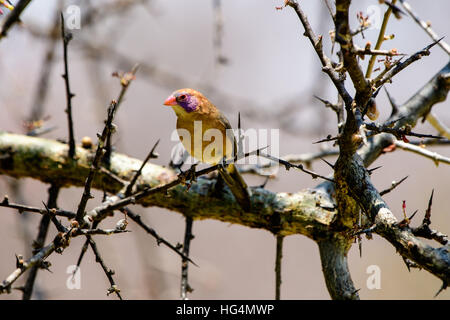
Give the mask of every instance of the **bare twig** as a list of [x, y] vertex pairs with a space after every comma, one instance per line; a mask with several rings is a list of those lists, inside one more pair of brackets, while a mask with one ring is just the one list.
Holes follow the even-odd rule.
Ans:
[[384, 56], [391, 56], [389, 57], [396, 56], [403, 56], [407, 54], [405, 54], [399, 53], [395, 51], [391, 50], [381, 50], [362, 48], [355, 48], [355, 50], [356, 54], [360, 55], [364, 55], [379, 56], [379, 55]]
[[365, 125], [366, 129], [370, 130], [376, 133], [384, 133], [382, 132], [393, 134], [397, 139], [401, 139], [406, 136], [412, 136], [422, 138], [444, 139], [442, 138], [444, 137], [427, 134], [423, 134], [412, 132], [410, 127], [408, 126], [407, 126], [403, 128], [393, 128], [392, 125], [397, 121], [401, 119], [397, 119], [389, 123], [381, 125], [380, 124], [372, 123], [365, 123]]
[[276, 249], [275, 270], [275, 275], [276, 279], [275, 284], [275, 300], [280, 300], [281, 296], [281, 288], [282, 278], [281, 274], [282, 264], [283, 248], [283, 244], [284, 236], [278, 235], [276, 237]]
[[89, 242], [89, 244], [91, 247], [93, 251], [96, 258], [96, 262], [98, 262], [101, 266], [110, 283], [111, 287], [107, 290], [107, 295], [112, 294], [110, 293], [115, 293], [120, 300], [122, 300], [122, 297], [120, 293], [120, 290], [115, 283], [115, 282], [112, 276], [113, 276], [115, 272], [111, 269], [108, 268], [105, 264], [99, 252], [96, 244], [92, 238], [88, 238]]
[[327, 142], [335, 141], [339, 139], [339, 136], [332, 137], [331, 135], [328, 135], [326, 138], [313, 142], [313, 144], [318, 144], [322, 143]]
[[85, 254], [86, 253], [89, 246], [89, 240], [90, 236], [87, 236], [85, 241], [82, 247], [78, 258], [77, 261], [76, 267], [74, 269], [72, 275], [75, 276], [76, 272], [79, 270], [80, 266]]
[[[166, 182], [166, 180], [159, 186], [148, 187], [127, 197], [122, 199], [117, 196], [113, 196], [111, 201], [108, 201], [89, 211], [85, 220], [89, 221], [102, 220], [104, 216], [113, 211], [135, 203], [141, 203], [146, 202], [148, 197], [155, 196], [159, 194], [165, 194], [168, 190], [181, 184], [186, 180], [179, 176], [171, 177], [170, 171], [166, 169], [160, 169], [162, 170], [166, 170], [170, 182]], [[217, 170], [218, 165], [214, 165], [201, 170], [196, 171], [191, 178], [193, 179]], [[72, 219], [76, 216], [74, 213], [61, 210], [52, 210], [50, 211], [55, 212], [55, 215], [62, 215]], [[19, 206], [18, 210], [25, 210], [32, 209], [32, 211], [40, 213], [45, 213], [45, 210], [31, 207]], [[246, 153], [237, 159], [237, 160], [254, 155], [258, 155], [263, 148], [250, 152]], [[121, 190], [113, 189], [118, 186], [107, 186], [110, 192], [118, 193]], [[6, 199], [1, 205], [5, 206], [10, 202]], [[3, 135], [0, 135], [0, 147], [4, 141], [1, 139]], [[27, 137], [27, 139], [33, 139], [44, 140], [39, 138], [31, 138]], [[39, 152], [41, 152], [41, 144], [39, 144]], [[228, 160], [227, 164], [231, 162], [235, 160]], [[28, 141], [27, 141], [33, 145], [33, 141]], [[56, 146], [61, 144], [55, 142]], [[61, 175], [58, 179], [62, 179]], [[81, 177], [78, 181], [82, 181]], [[156, 176], [154, 179], [159, 179]], [[95, 184], [97, 188], [99, 186]], [[12, 204], [11, 207], [15, 207]], [[59, 148], [58, 146], [55, 150]]]
[[303, 26], [305, 30], [304, 35], [309, 39], [319, 58], [323, 67], [322, 69], [330, 78], [340, 94], [344, 101], [346, 106], [350, 108], [351, 104], [353, 100], [352, 98], [345, 88], [344, 83], [339, 77], [332, 66], [330, 59], [323, 53], [322, 36], [316, 37], [316, 36], [310, 25], [307, 17], [296, 1], [292, 0], [287, 0], [286, 4], [294, 9]]
[[0, 40], [7, 35], [7, 34], [9, 30], [14, 24], [19, 22], [20, 20], [20, 16], [24, 10], [32, 0], [20, 0], [15, 6], [13, 10], [11, 12], [6, 18], [3, 23], [0, 27]]
[[[42, 216], [39, 227], [39, 231], [36, 239], [33, 243], [34, 248], [33, 253], [36, 254], [44, 245], [50, 224], [50, 216], [47, 214]], [[34, 265], [31, 269], [24, 287], [22, 299], [25, 300], [30, 300], [32, 295], [35, 281], [39, 269], [37, 265]], [[48, 191], [49, 198], [48, 199], [47, 206], [50, 208], [57, 208], [57, 198], [59, 194], [60, 186], [51, 185]]]
[[[10, 203], [8, 198], [6, 195], [1, 203], [0, 201], [0, 207], [6, 207], [18, 210], [19, 213], [25, 212], [38, 213], [42, 215], [46, 215], [47, 214], [47, 210], [42, 208], [40, 208], [24, 205], [14, 203]], [[49, 209], [53, 215], [65, 217], [69, 219], [72, 219], [76, 217], [76, 215], [74, 212], [53, 208]]]
[[[403, 7], [406, 11], [414, 20], [434, 41], [438, 41], [440, 37], [437, 35], [431, 27], [431, 24], [424, 21], [414, 12], [410, 4], [404, 0], [400, 0], [401, 3]], [[447, 43], [443, 41], [439, 41], [438, 43], [441, 48], [448, 54], [450, 55], [450, 47]]]
[[72, 33], [67, 33], [66, 35], [64, 16], [61, 11], [61, 29], [63, 42], [64, 60], [64, 74], [61, 76], [64, 78], [65, 82], [66, 93], [67, 107], [65, 111], [67, 114], [68, 119], [69, 141], [69, 147], [68, 154], [69, 158], [74, 159], [75, 153], [75, 141], [73, 124], [72, 113], [72, 99], [75, 95], [71, 92], [70, 87], [68, 65], [68, 59], [67, 55], [68, 49], [68, 45], [72, 37]]
[[[189, 286], [188, 279], [188, 262], [186, 259], [182, 259], [181, 277], [181, 281], [180, 296], [182, 300], [187, 300], [187, 294], [193, 291], [193, 288]], [[186, 216], [186, 224], [184, 240], [183, 249], [183, 254], [188, 257], [189, 256], [190, 244], [191, 240], [195, 237], [192, 234], [193, 217]]]
[[401, 58], [392, 62], [387, 64], [387, 66], [385, 63], [385, 67], [384, 70], [379, 73], [372, 81], [372, 83], [376, 83], [380, 81], [387, 73], [395, 67], [401, 62], [402, 58]]
[[[37, 87], [32, 104], [31, 112], [28, 117], [28, 121], [31, 122], [40, 120], [43, 116], [44, 110], [44, 104], [48, 94], [50, 76], [51, 74], [55, 59], [55, 50], [59, 34], [60, 13], [55, 14], [53, 25], [51, 29], [52, 37], [50, 37], [47, 49], [45, 53], [44, 59], [41, 65], [41, 70], [39, 74], [39, 79], [37, 82]], [[40, 135], [44, 133], [49, 128], [45, 129], [37, 130], [37, 128], [32, 128], [32, 130], [28, 130], [27, 134], [34, 134], [38, 133]]]
[[382, 196], [392, 191], [399, 185], [409, 177], [407, 176], [405, 176], [405, 177], [398, 181], [392, 181], [391, 187], [380, 192], [381, 197]]
[[228, 58], [223, 55], [222, 48], [222, 44], [224, 24], [223, 19], [222, 9], [222, 5], [221, 0], [214, 0], [213, 3], [214, 25], [213, 45], [215, 52], [215, 62], [220, 65], [226, 65], [228, 62]]
[[[135, 75], [140, 65], [135, 64], [131, 71], [120, 74], [116, 72], [112, 76], [117, 76], [120, 80], [121, 90], [117, 99], [116, 106], [116, 113], [119, 108], [124, 98], [126, 92], [131, 82], [135, 79]], [[107, 135], [106, 139], [105, 148], [105, 153], [103, 157], [103, 161], [108, 168], [110, 164], [110, 159], [112, 152], [112, 144], [111, 137], [113, 133], [113, 130], [110, 130]]]
[[396, 64], [396, 66], [386, 73], [386, 75], [380, 79], [376, 81], [374, 81], [374, 85], [375, 87], [379, 87], [383, 85], [385, 83], [389, 81], [397, 74], [411, 64], [416, 61], [420, 59], [424, 56], [428, 56], [430, 53], [430, 49], [442, 40], [442, 38], [427, 46], [423, 49], [415, 53], [403, 62], [400, 62]]
[[391, 96], [385, 86], [384, 88], [386, 94], [391, 105], [392, 110], [391, 113], [390, 118], [393, 118], [398, 112], [398, 106], [395, 101], [393, 97]]
[[328, 0], [324, 0], [324, 2], [330, 15], [334, 22], [335, 17], [334, 13], [332, 9], [331, 5]]
[[[379, 50], [380, 49], [383, 42], [385, 40], [384, 37], [386, 29], [390, 16], [392, 12], [392, 7], [388, 7], [384, 15], [377, 41], [374, 48], [375, 50]], [[376, 56], [372, 56], [369, 61], [366, 72], [365, 76], [366, 78], [370, 78], [372, 73], [373, 67], [375, 63], [376, 59]], [[395, 4], [396, 0], [393, 0], [393, 4]]]
[[435, 152], [433, 152], [419, 146], [413, 145], [412, 144], [403, 142], [403, 141], [398, 140], [394, 142], [396, 146], [406, 151], [414, 152], [415, 153], [433, 160], [436, 165], [440, 163], [450, 164], [450, 158], [446, 157], [443, 156]]
[[135, 213], [128, 208], [126, 207], [120, 210], [125, 213], [126, 213], [128, 217], [145, 230], [145, 231], [156, 239], [158, 245], [163, 244], [179, 255], [182, 259], [186, 260], [197, 266], [198, 265], [187, 256], [182, 253], [178, 248], [163, 238], [152, 228], [147, 225], [142, 221], [141, 216]]
[[87, 179], [86, 179], [84, 191], [77, 210], [76, 220], [81, 223], [84, 216], [87, 202], [92, 196], [91, 196], [90, 192], [93, 180], [96, 173], [99, 169], [101, 159], [104, 153], [104, 147], [105, 141], [109, 133], [112, 129], [112, 122], [114, 117], [117, 104], [115, 101], [112, 101], [108, 109], [108, 116], [102, 133], [98, 139], [98, 144], [94, 159], [91, 166]]
[[[0, 294], [5, 292], [9, 292], [13, 283], [28, 270], [33, 267], [36, 266], [40, 268], [48, 268], [48, 264], [44, 260], [55, 251], [61, 253], [63, 249], [69, 245], [69, 241], [70, 237], [75, 237], [84, 233], [82, 232], [78, 233], [77, 230], [71, 227], [70, 229], [65, 228], [60, 225], [57, 230], [64, 228], [64, 232], [59, 232], [51, 243], [44, 247], [43, 247], [29, 259], [26, 261], [21, 261], [16, 270], [7, 277], [0, 285]], [[94, 253], [96, 253], [96, 258], [101, 261], [102, 265], [105, 271], [105, 267], [101, 258], [98, 254], [98, 252], [95, 247]], [[97, 234], [110, 234], [110, 232], [101, 232], [105, 230], [103, 230], [96, 233]], [[48, 209], [49, 214], [51, 215], [50, 209]], [[51, 220], [54, 222], [59, 223], [53, 219]], [[91, 247], [93, 242], [90, 242]], [[110, 278], [111, 274], [107, 277]]]
[[291, 168], [295, 168], [308, 174], [312, 176], [313, 179], [319, 178], [318, 177], [331, 182], [334, 182], [334, 180], [316, 173], [307, 169], [306, 170], [302, 164], [295, 164], [291, 163], [288, 161], [281, 159], [275, 157], [264, 153], [259, 153], [260, 156], [279, 163], [279, 164], [284, 166], [287, 171]]
[[431, 196], [430, 196], [427, 209], [424, 217], [422, 222], [420, 226], [412, 229], [412, 232], [415, 236], [424, 238], [434, 240], [445, 246], [449, 243], [448, 236], [439, 232], [435, 230], [430, 229], [429, 227], [431, 223], [431, 211], [432, 203], [434, 192], [434, 190], [432, 190]]
[[[61, 233], [66, 233], [70, 230], [63, 226], [62, 224], [56, 217], [44, 202], [42, 202], [44, 206], [47, 211], [47, 215], [51, 216], [50, 217], [50, 219], [55, 226], [57, 230]], [[70, 237], [71, 235], [72, 234], [67, 235]]]
[[448, 128], [445, 124], [440, 121], [438, 117], [435, 116], [433, 112], [431, 112], [427, 115], [426, 119], [438, 132], [438, 134], [448, 139], [450, 139], [450, 128]]
[[125, 196], [129, 196], [131, 193], [134, 185], [141, 174], [144, 167], [149, 160], [157, 158], [158, 156], [155, 152], [155, 150], [160, 141], [159, 138], [156, 143], [155, 143], [143, 162], [142, 162], [141, 166], [135, 174], [129, 183], [126, 188], [125, 195]]
[[335, 36], [337, 41], [340, 45], [340, 52], [342, 57], [343, 67], [349, 74], [356, 91], [354, 98], [354, 106], [346, 102], [347, 117], [346, 124], [347, 129], [344, 128], [344, 131], [353, 131], [355, 126], [355, 120], [353, 115], [352, 108], [355, 107], [362, 109], [366, 104], [372, 93], [372, 88], [369, 83], [364, 74], [359, 63], [358, 57], [355, 53], [355, 48], [351, 34], [350, 28], [349, 15], [351, 0], [336, 0]]
[[[78, 258], [77, 261], [76, 267], [74, 269], [72, 274], [74, 277], [77, 271], [78, 271], [85, 254], [86, 253], [92, 236], [88, 235], [87, 234], [86, 239], [82, 247]], [[96, 229], [101, 221], [99, 220], [92, 222], [91, 230], [92, 229]]]

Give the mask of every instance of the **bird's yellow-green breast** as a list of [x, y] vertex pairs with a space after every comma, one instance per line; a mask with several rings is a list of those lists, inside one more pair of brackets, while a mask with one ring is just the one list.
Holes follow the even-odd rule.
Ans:
[[235, 143], [229, 122], [211, 102], [199, 92], [192, 89], [181, 89], [176, 91], [163, 103], [172, 107], [177, 116], [177, 123], [176, 127], [181, 141], [186, 150], [195, 158], [200, 161], [211, 164], [216, 164], [223, 160], [224, 154], [226, 159], [232, 158], [235, 147]]

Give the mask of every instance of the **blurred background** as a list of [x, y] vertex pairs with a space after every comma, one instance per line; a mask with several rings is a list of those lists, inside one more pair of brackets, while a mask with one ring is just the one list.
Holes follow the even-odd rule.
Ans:
[[[182, 87], [198, 88], [222, 110], [235, 127], [240, 110], [243, 128], [280, 129], [280, 154], [298, 154], [316, 151], [325, 146], [311, 143], [337, 132], [336, 115], [313, 98], [314, 94], [336, 103], [336, 91], [325, 75], [293, 9], [276, 10], [283, 0], [215, 0], [59, 1], [32, 1], [22, 16], [22, 24], [14, 27], [0, 43], [0, 130], [25, 134], [24, 122], [36, 116], [54, 129], [42, 137], [67, 140], [66, 107], [60, 27], [56, 25], [56, 39], [47, 36], [59, 20], [59, 10], [65, 12], [70, 4], [81, 9], [81, 26], [74, 31], [69, 47], [69, 62], [71, 89], [76, 95], [72, 102], [77, 143], [84, 136], [94, 137], [102, 129], [108, 103], [121, 91], [119, 81], [111, 73], [128, 71], [138, 62], [140, 68], [116, 117], [119, 132], [113, 137], [116, 151], [140, 159], [144, 158], [157, 139], [162, 139], [157, 150], [161, 157], [152, 162], [161, 165], [169, 164], [171, 150], [175, 144], [170, 138], [176, 119], [174, 113], [161, 103], [171, 92]], [[194, 290], [189, 299], [273, 299], [275, 288], [275, 238], [270, 232], [209, 220], [194, 222], [190, 256], [200, 267], [189, 267], [189, 281]], [[115, 279], [125, 299], [179, 299], [181, 262], [178, 256], [163, 246], [157, 246], [156, 241], [131, 222], [128, 228], [133, 232], [108, 237], [96, 236], [97, 244], [107, 265], [116, 271]], [[412, 225], [421, 223], [433, 187], [434, 191], [432, 227], [446, 234], [450, 234], [450, 168], [443, 164], [436, 166], [432, 161], [398, 149], [381, 157], [371, 167], [383, 166], [372, 175], [375, 186], [382, 190], [408, 174], [408, 179], [385, 198], [398, 219], [402, 217], [402, 200], [406, 200], [407, 212], [419, 211]], [[353, 279], [362, 299], [432, 299], [442, 282], [427, 272], [413, 269], [409, 273], [402, 259], [388, 242], [375, 235], [372, 240], [363, 239], [361, 258], [356, 244], [349, 252], [349, 264]], [[76, 264], [84, 238], [74, 238], [62, 255], [54, 254], [49, 258], [52, 273], [39, 271], [33, 299], [117, 299], [112, 295], [107, 297], [108, 280], [89, 249], [81, 265], [81, 289], [69, 290], [66, 285], [68, 266]], [[297, 235], [285, 238], [281, 299], [329, 299], [322, 272], [317, 245], [305, 236]], [[0, 280], [6, 278], [15, 268], [15, 253], [30, 257], [30, 246], [37, 233], [40, 216], [0, 208]], [[410, 66], [386, 86], [397, 103], [404, 103], [449, 61], [447, 54], [436, 45], [431, 55]], [[410, 54], [433, 42], [408, 15], [399, 20], [391, 17], [386, 34], [395, 34], [395, 39], [384, 42], [383, 49], [397, 48], [398, 52]], [[185, 222], [182, 215], [158, 208], [142, 208], [137, 206], [133, 209], [143, 216], [144, 221], [172, 243], [183, 242]], [[0, 197], [8, 193], [11, 201], [40, 206], [47, 198], [47, 186], [31, 179], [16, 180], [2, 176], [0, 180]], [[426, 1], [409, 0], [415, 11], [441, 36], [448, 36], [450, 2], [443, 0]], [[334, 27], [324, 1], [300, 1], [315, 32], [323, 35], [325, 52], [336, 60], [337, 44], [332, 55], [329, 31]], [[275, 192], [294, 192], [317, 185], [318, 181], [300, 172], [279, 170], [277, 177], [269, 181], [266, 188]], [[352, 29], [358, 28], [357, 12], [369, 13], [380, 22], [386, 9], [375, 0], [365, 0], [352, 3], [350, 18]], [[77, 187], [62, 190], [58, 202], [59, 207], [75, 211], [83, 191]], [[381, 289], [367, 289], [367, 267], [377, 264], [381, 271]], [[448, 100], [435, 106], [432, 111], [446, 124], [450, 126], [450, 104]], [[368, 40], [375, 44], [379, 30], [375, 27], [355, 37], [355, 42], [363, 48]], [[383, 90], [377, 98], [381, 121], [390, 115], [391, 108]], [[318, 160], [312, 164], [312, 169], [326, 176], [332, 171]], [[245, 176], [250, 185], [260, 185], [265, 178], [257, 176]], [[434, 129], [426, 123], [418, 126], [416, 132], [435, 133]], [[99, 205], [102, 194], [96, 191], [88, 208]], [[14, 291], [0, 299], [21, 299], [21, 292]], [[104, 227], [114, 227], [119, 215], [102, 223]], [[429, 147], [447, 156], [449, 148]], [[448, 290], [441, 293], [436, 299], [450, 299]], [[55, 231], [52, 225], [46, 242], [53, 238]], [[22, 277], [15, 285], [22, 285], [27, 277]]]

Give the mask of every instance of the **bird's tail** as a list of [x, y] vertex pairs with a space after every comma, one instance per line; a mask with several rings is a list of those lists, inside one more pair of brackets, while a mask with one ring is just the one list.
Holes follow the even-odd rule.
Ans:
[[251, 207], [251, 202], [250, 200], [251, 192], [244, 180], [242, 176], [237, 169], [233, 163], [226, 168], [219, 166], [219, 172], [233, 194], [236, 200], [244, 211], [249, 211]]

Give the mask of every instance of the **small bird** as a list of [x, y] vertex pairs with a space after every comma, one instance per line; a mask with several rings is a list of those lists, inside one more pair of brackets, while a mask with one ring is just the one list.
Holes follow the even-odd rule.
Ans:
[[226, 168], [220, 165], [224, 159], [229, 160], [234, 158], [237, 151], [237, 145], [236, 140], [232, 132], [232, 127], [227, 119], [204, 95], [197, 91], [192, 89], [187, 88], [175, 91], [165, 100], [164, 105], [171, 106], [177, 117], [177, 121], [176, 128], [181, 141], [184, 147], [190, 155], [199, 161], [213, 165], [219, 164], [219, 172], [221, 176], [230, 189], [242, 209], [246, 211], [250, 211], [250, 197], [251, 193], [245, 182], [233, 163]]

